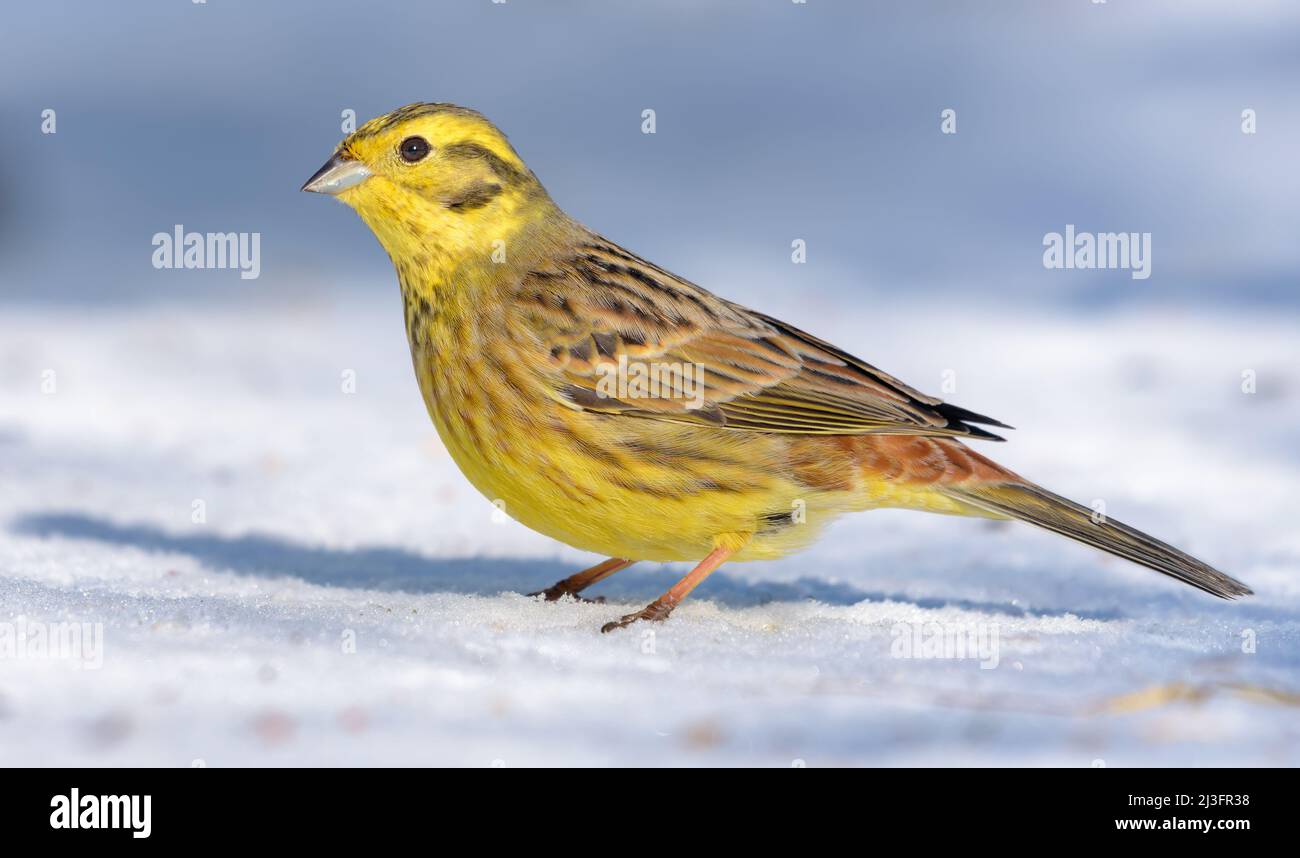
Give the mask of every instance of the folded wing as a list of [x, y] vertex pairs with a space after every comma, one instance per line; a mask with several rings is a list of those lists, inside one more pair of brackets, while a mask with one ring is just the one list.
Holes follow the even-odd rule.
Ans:
[[973, 424], [1009, 426], [926, 395], [828, 343], [776, 319], [723, 300], [598, 237], [592, 235], [562, 262], [525, 276], [514, 304], [514, 319], [541, 348], [555, 396], [572, 407], [628, 416], [708, 425], [727, 430], [830, 435], [882, 433], [1003, 439]]

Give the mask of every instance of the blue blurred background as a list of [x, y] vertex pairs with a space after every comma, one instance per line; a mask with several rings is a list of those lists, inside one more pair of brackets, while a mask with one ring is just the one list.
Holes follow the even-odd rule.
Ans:
[[[297, 191], [341, 137], [341, 112], [351, 108], [360, 121], [413, 100], [452, 101], [479, 109], [500, 125], [560, 204], [581, 221], [659, 263], [732, 298], [759, 305], [772, 293], [795, 288], [817, 304], [848, 295], [878, 302], [899, 295], [1104, 307], [1154, 302], [1178, 306], [1298, 305], [1300, 8], [1295, 3], [1141, 2], [866, 3], [810, 1], [609, 3], [460, 0], [438, 3], [154, 0], [124, 4], [49, 2], [8, 6], [0, 40], [0, 286], [3, 302], [244, 301], [395, 288], [387, 259], [367, 230], [346, 209]], [[179, 223], [192, 230], [262, 232], [262, 277], [246, 282], [230, 271], [155, 271], [150, 237]], [[1152, 232], [1153, 275], [1139, 282], [1122, 271], [1046, 271], [1041, 263], [1043, 235], [1071, 223], [1081, 230]], [[806, 239], [809, 265], [790, 265], [790, 242]], [[957, 134], [940, 134], [940, 111], [957, 111]], [[40, 133], [43, 109], [57, 111], [57, 134]], [[1257, 111], [1258, 134], [1242, 134], [1241, 112]], [[656, 110], [657, 134], [641, 134], [641, 112]]]

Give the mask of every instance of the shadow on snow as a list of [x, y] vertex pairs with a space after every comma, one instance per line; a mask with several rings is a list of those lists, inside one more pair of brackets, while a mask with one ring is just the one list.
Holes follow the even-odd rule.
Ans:
[[[475, 557], [435, 558], [398, 548], [380, 547], [337, 549], [300, 545], [279, 537], [254, 534], [235, 536], [173, 533], [149, 524], [123, 524], [77, 512], [28, 514], [17, 519], [12, 526], [14, 533], [45, 538], [58, 537], [93, 541], [144, 550], [189, 555], [211, 569], [267, 578], [297, 578], [315, 585], [410, 593], [453, 593], [493, 596], [503, 592], [533, 593], [578, 570], [573, 566], [550, 560]], [[813, 601], [840, 607], [867, 601], [892, 601], [929, 609], [953, 608], [1012, 616], [1055, 616], [1064, 611], [1027, 609], [1013, 604], [956, 599], [928, 598], [863, 590], [850, 584], [803, 576], [793, 581], [756, 580], [724, 568], [701, 585], [697, 595], [736, 608], [779, 602]], [[621, 572], [589, 591], [618, 601], [645, 602], [662, 593], [682, 572], [665, 564], [649, 564]], [[1076, 616], [1095, 619], [1114, 619], [1122, 615], [1113, 611], [1075, 612]]]

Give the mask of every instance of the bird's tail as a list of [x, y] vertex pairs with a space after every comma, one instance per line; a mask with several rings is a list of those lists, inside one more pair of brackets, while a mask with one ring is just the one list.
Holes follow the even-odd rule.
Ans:
[[950, 483], [937, 489], [953, 499], [996, 517], [1007, 517], [1023, 521], [1054, 532], [1150, 568], [1219, 597], [1229, 599], [1253, 593], [1246, 585], [1159, 540], [1028, 482], [979, 482]]

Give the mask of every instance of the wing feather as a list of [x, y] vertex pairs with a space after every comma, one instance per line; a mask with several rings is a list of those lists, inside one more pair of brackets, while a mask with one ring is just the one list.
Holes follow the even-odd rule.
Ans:
[[[970, 437], [1003, 440], [973, 423], [1011, 428], [1000, 422], [917, 391], [892, 376], [829, 343], [777, 319], [721, 299], [593, 234], [586, 234], [569, 256], [522, 278], [510, 321], [521, 328], [513, 338], [519, 343], [537, 343], [545, 353], [543, 374], [554, 396], [571, 407], [612, 414], [699, 424], [728, 430], [828, 435], [895, 434]], [[653, 387], [629, 392], [615, 386], [618, 378], [655, 379]]]

